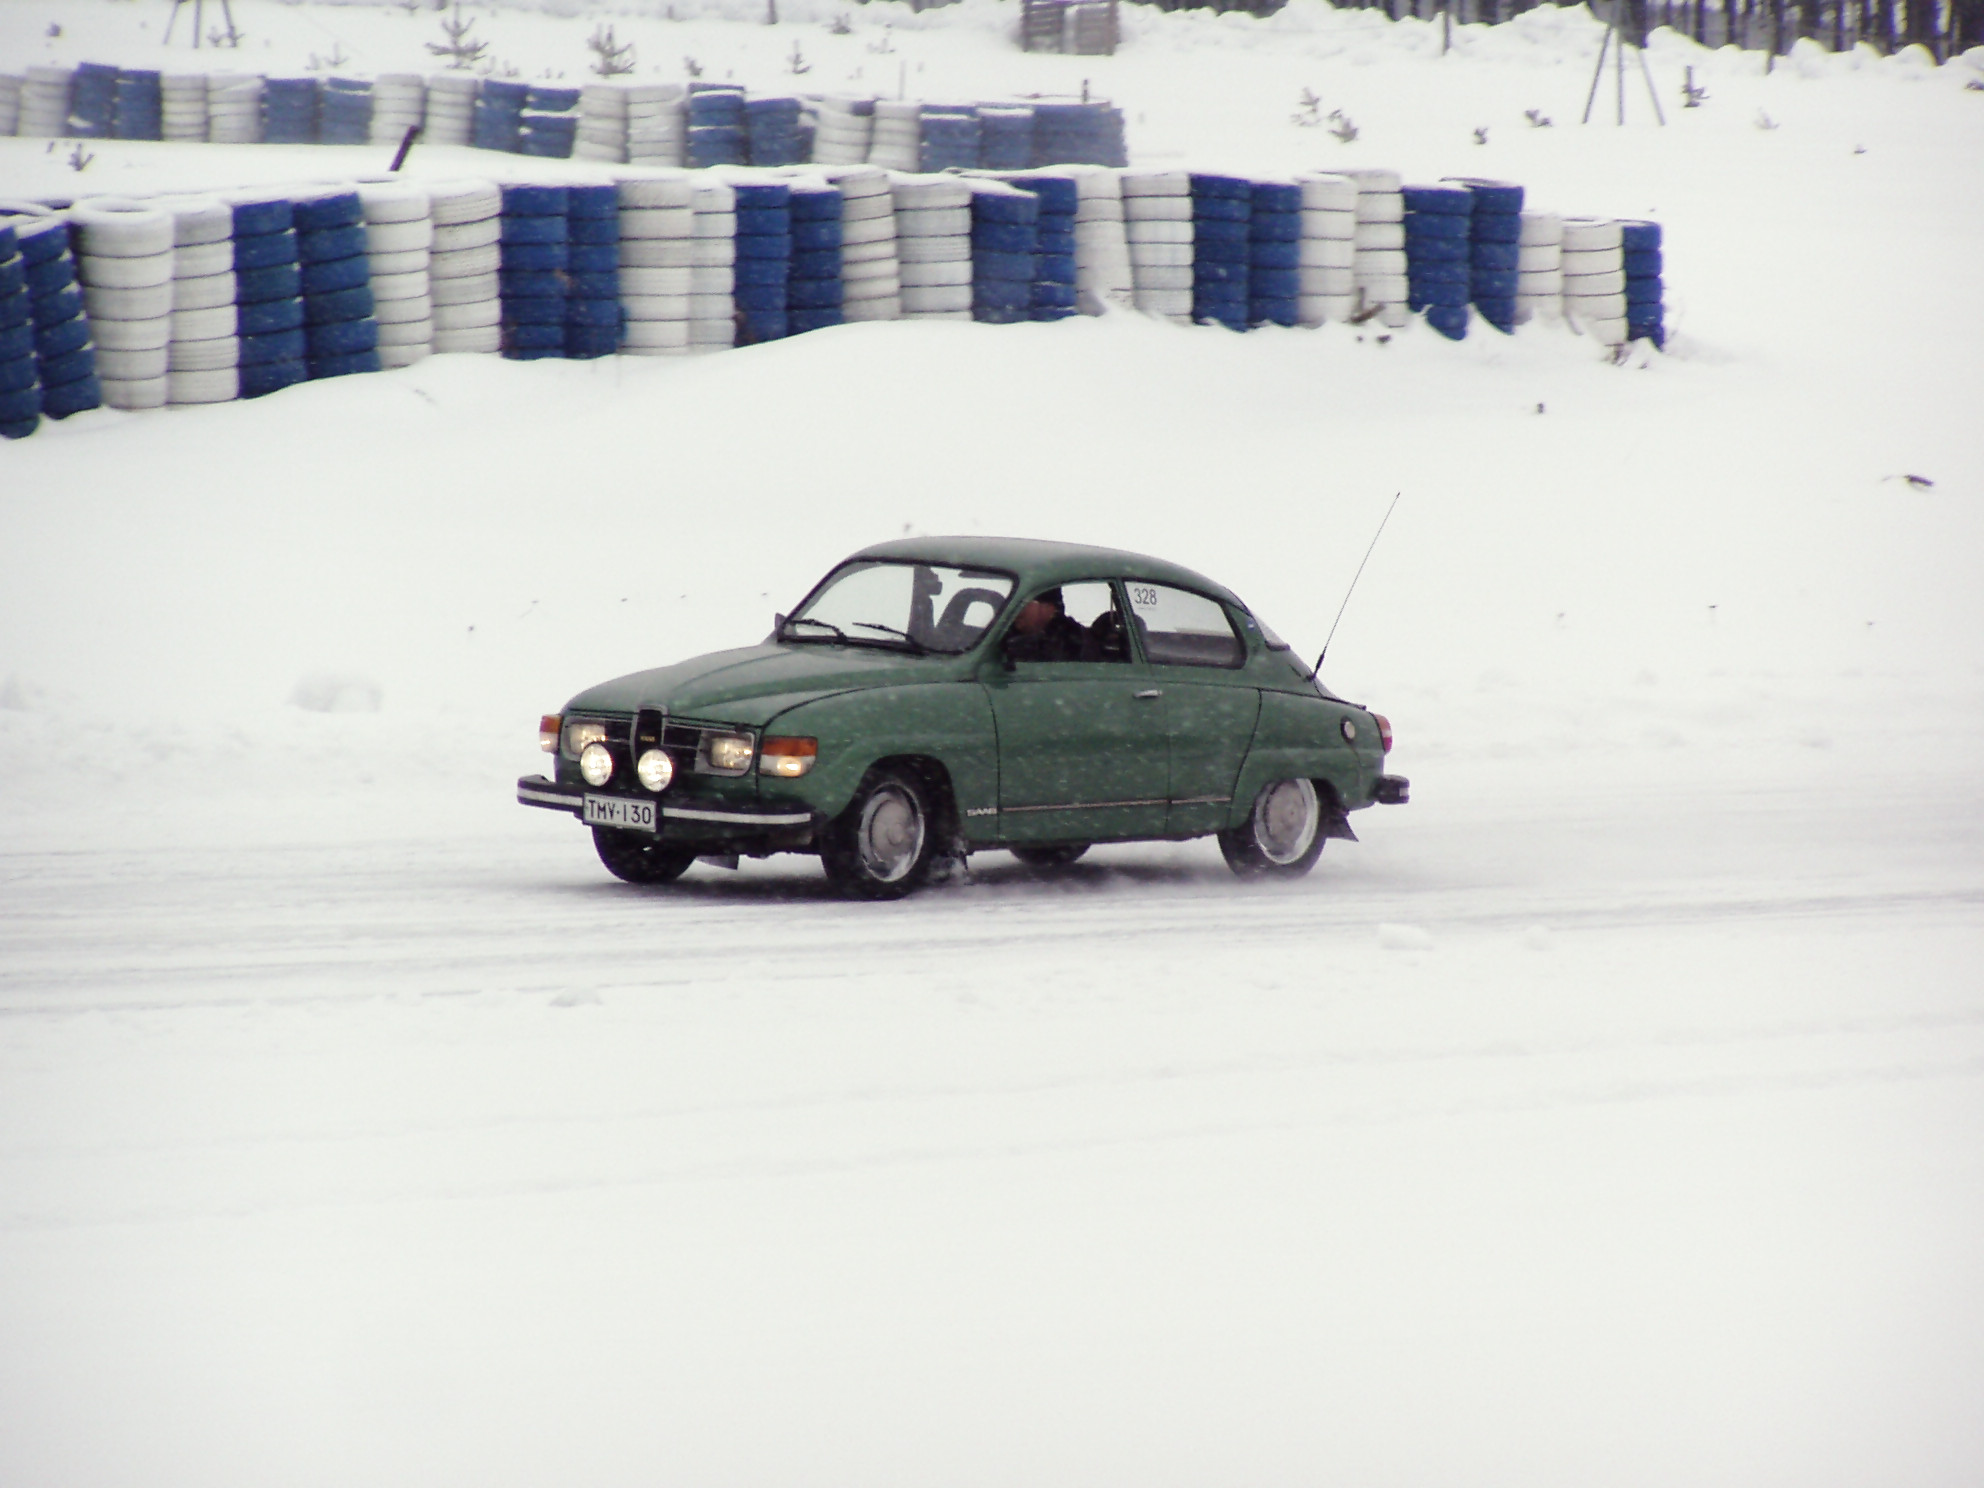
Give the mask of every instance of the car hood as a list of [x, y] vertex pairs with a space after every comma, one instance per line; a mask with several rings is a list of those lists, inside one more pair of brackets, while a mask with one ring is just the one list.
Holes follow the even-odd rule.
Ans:
[[897, 650], [804, 643], [762, 645], [707, 654], [669, 666], [630, 674], [587, 688], [568, 703], [567, 712], [633, 713], [643, 707], [661, 707], [678, 716], [758, 726], [796, 705], [834, 693], [948, 677], [960, 658], [911, 656]]

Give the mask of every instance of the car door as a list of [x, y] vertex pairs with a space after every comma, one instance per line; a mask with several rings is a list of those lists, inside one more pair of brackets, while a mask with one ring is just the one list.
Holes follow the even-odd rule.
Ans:
[[1000, 838], [1014, 842], [1105, 841], [1163, 835], [1167, 820], [1169, 747], [1161, 696], [1128, 644], [1120, 608], [1109, 582], [1093, 581], [1058, 586], [1064, 615], [1071, 623], [1059, 653], [1036, 651], [992, 664], [984, 679], [998, 734]]
[[1258, 689], [1243, 679], [1246, 647], [1223, 605], [1206, 596], [1171, 586], [1132, 579], [1123, 584], [1138, 641], [1161, 699], [1166, 729], [1169, 791], [1166, 831], [1174, 836], [1216, 830], [1227, 817], [1236, 782], [1255, 730], [1260, 705]]

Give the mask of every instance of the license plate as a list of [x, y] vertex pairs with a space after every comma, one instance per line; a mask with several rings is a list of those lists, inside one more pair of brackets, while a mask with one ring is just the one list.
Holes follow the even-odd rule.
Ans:
[[586, 795], [583, 800], [582, 819], [586, 824], [650, 832], [658, 831], [658, 810], [656, 801], [633, 798]]

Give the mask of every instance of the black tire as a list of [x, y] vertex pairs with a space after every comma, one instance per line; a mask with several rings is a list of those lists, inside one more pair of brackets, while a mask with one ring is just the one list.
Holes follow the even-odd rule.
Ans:
[[592, 831], [595, 849], [602, 864], [615, 876], [629, 883], [650, 885], [670, 883], [680, 877], [699, 855], [694, 849], [660, 842], [649, 834], [596, 827]]
[[864, 779], [846, 810], [828, 826], [820, 853], [827, 877], [844, 892], [858, 898], [881, 900], [904, 897], [928, 881], [944, 835], [931, 792], [922, 780], [905, 771], [876, 769]]
[[1297, 878], [1310, 872], [1325, 846], [1326, 803], [1312, 781], [1297, 779], [1274, 781], [1263, 787], [1243, 824], [1218, 833], [1219, 844], [1230, 869], [1241, 878]]
[[1030, 868], [1042, 870], [1058, 868], [1071, 864], [1080, 858], [1088, 851], [1090, 844], [1077, 843], [1023, 847], [1013, 847], [1009, 849], [1020, 862]]

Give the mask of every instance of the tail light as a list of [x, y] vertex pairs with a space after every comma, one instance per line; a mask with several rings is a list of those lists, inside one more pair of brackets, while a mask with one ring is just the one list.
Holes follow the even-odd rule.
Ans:
[[557, 752], [562, 725], [562, 715], [541, 715], [539, 742], [540, 749], [545, 752]]
[[1391, 750], [1393, 745], [1393, 737], [1392, 728], [1388, 718], [1381, 714], [1372, 714], [1379, 732], [1382, 753], [1388, 754]]

